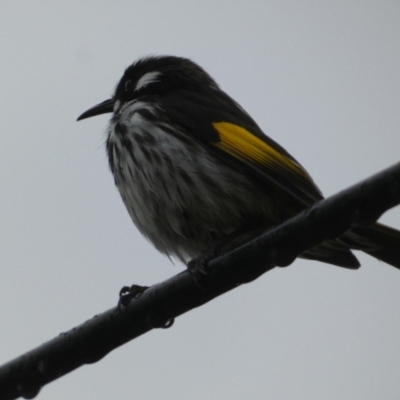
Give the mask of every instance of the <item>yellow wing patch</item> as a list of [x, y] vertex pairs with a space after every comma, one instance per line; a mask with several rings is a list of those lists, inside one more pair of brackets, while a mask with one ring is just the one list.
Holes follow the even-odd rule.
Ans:
[[217, 122], [212, 124], [219, 134], [220, 141], [213, 145], [236, 158], [243, 160], [247, 160], [254, 164], [263, 166], [275, 170], [283, 169], [301, 176], [309, 182], [312, 180], [306, 171], [298, 164], [294, 161], [278, 151], [268, 144], [244, 128], [234, 124], [226, 122]]

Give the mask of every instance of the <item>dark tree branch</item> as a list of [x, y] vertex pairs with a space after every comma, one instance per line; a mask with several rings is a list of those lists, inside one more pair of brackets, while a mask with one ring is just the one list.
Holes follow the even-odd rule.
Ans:
[[114, 349], [154, 328], [167, 327], [174, 318], [217, 297], [241, 284], [252, 281], [275, 266], [287, 266], [300, 254], [306, 250], [327, 239], [338, 237], [354, 225], [368, 225], [374, 222], [387, 210], [400, 203], [400, 163], [358, 184], [318, 203], [309, 209], [230, 253], [209, 262], [209, 274], [200, 279], [185, 271], [159, 284], [155, 284], [121, 310], [115, 307], [97, 316], [68, 332], [7, 363], [0, 368], [0, 400], [16, 399], [20, 397], [31, 398], [35, 397], [42, 386], [85, 364], [96, 362]]

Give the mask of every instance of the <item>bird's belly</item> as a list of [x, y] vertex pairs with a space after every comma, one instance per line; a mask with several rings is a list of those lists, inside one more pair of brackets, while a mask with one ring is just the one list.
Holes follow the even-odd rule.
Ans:
[[241, 227], [248, 216], [256, 217], [263, 214], [267, 219], [271, 212], [271, 208], [268, 196], [257, 190], [245, 175], [220, 161], [203, 145], [193, 140], [183, 140], [179, 137], [165, 132], [160, 126], [152, 126], [150, 130], [124, 130], [120, 134], [114, 126], [114, 134], [109, 137], [108, 149], [110, 161], [116, 184], [127, 209], [133, 221], [142, 234], [160, 251], [169, 256], [175, 256], [184, 261], [196, 256], [213, 244], [215, 240]]

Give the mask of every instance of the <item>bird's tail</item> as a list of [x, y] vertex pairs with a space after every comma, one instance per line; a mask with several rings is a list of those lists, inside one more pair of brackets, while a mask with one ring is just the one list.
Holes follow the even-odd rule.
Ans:
[[353, 228], [342, 237], [340, 238], [353, 249], [360, 250], [388, 264], [400, 269], [400, 231], [379, 223], [376, 223], [367, 227], [358, 226]]
[[326, 241], [305, 252], [300, 255], [301, 258], [312, 259], [351, 269], [356, 269], [361, 265], [351, 250], [360, 250], [388, 264], [400, 269], [400, 231], [386, 226], [379, 223], [376, 223], [367, 227], [356, 226], [337, 239]]

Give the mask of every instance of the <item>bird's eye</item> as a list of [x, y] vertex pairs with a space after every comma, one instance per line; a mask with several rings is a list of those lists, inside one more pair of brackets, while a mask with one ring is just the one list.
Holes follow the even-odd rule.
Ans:
[[127, 80], [125, 84], [125, 88], [124, 86], [125, 92], [129, 92], [131, 90], [132, 86], [132, 82], [131, 80]]

